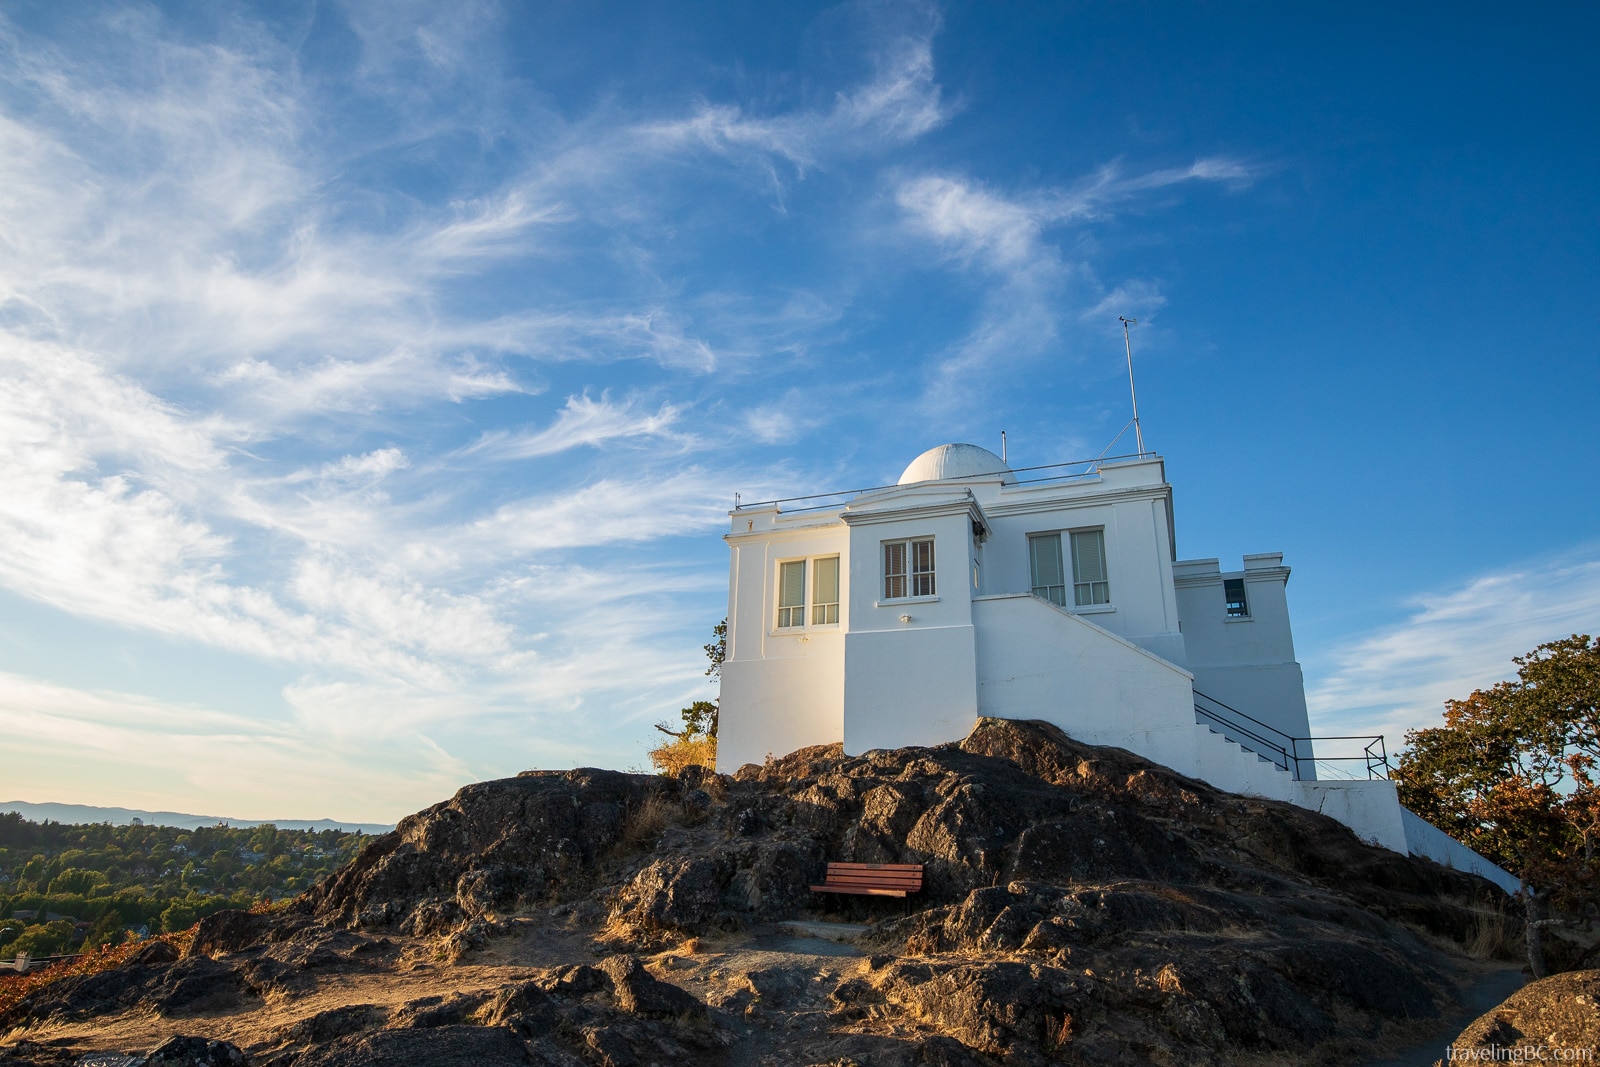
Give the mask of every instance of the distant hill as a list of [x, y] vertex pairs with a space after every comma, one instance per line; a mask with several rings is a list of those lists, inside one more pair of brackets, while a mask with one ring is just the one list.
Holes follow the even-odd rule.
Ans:
[[0, 812], [14, 812], [33, 822], [52, 821], [67, 824], [110, 823], [114, 825], [129, 825], [136, 818], [145, 824], [195, 829], [224, 823], [232, 827], [247, 828], [270, 823], [278, 828], [319, 831], [333, 829], [370, 834], [386, 833], [394, 828], [393, 824], [378, 824], [328, 819], [310, 820], [249, 820], [161, 811], [53, 803], [12, 802], [0, 802]]

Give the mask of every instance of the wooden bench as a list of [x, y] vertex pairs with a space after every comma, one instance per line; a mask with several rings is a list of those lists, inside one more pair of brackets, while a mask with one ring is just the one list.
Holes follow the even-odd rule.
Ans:
[[829, 862], [824, 884], [810, 886], [811, 892], [907, 898], [911, 894], [919, 892], [923, 889], [923, 864], [877, 864]]

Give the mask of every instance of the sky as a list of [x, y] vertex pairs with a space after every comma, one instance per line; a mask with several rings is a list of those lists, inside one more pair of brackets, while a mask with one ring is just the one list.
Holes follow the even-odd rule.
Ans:
[[1111, 446], [1130, 417], [1120, 315], [1130, 316], [1145, 440], [1168, 460], [1181, 558], [1282, 550], [1315, 733], [1386, 732], [1437, 723], [1443, 701], [1512, 674], [1511, 657], [1570, 632], [1600, 632], [1600, 219], [1600, 75], [1591, 55], [1600, 13], [1589, 5], [1040, 3], [77, 3], [18, 1], [0, 11], [0, 797], [273, 817], [392, 821], [471, 782], [537, 767], [644, 767], [655, 723], [710, 695], [701, 647], [726, 611], [726, 513], [732, 502], [887, 483], [922, 450], [950, 440], [1009, 447], [1014, 466], [1085, 459]]

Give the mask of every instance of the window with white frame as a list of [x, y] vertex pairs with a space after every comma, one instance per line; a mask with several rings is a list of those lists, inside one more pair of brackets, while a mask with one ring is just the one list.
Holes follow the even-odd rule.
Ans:
[[799, 560], [779, 563], [779, 586], [777, 627], [781, 629], [803, 626], [805, 615], [805, 583], [806, 561]]
[[1032, 586], [1032, 594], [1066, 608], [1066, 585], [1061, 548], [1061, 537], [1059, 533], [1032, 534], [1028, 537]]
[[932, 537], [883, 542], [883, 598], [887, 600], [936, 595], [934, 543]]
[[1110, 603], [1103, 529], [1070, 531], [1070, 536], [1075, 606], [1082, 607]]
[[839, 623], [839, 556], [815, 559], [813, 570], [812, 601], [812, 625], [830, 625]]
[[777, 629], [798, 629], [807, 625], [808, 614], [812, 626], [838, 625], [839, 621], [840, 591], [840, 558], [836, 556], [784, 561], [778, 564]]

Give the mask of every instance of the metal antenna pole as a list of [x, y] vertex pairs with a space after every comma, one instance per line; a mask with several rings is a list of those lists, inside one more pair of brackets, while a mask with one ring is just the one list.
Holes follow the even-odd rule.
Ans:
[[1138, 323], [1137, 318], [1118, 317], [1124, 326], [1125, 344], [1133, 411], [1133, 421], [1136, 432], [1136, 442], [1139, 453], [1144, 455], [1145, 449], [1137, 406], [1137, 399], [1131, 353], [1131, 340], [1129, 336], [1129, 327]]
[[1007, 462], [1008, 460], [1006, 431], [1002, 430], [1001, 432], [1002, 442], [1002, 461]]

